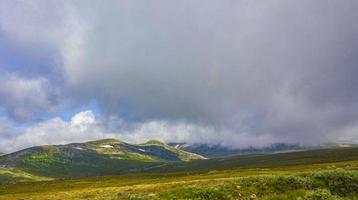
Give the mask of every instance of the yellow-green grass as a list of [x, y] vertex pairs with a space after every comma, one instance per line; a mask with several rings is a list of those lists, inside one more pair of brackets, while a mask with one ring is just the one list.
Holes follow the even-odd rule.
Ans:
[[51, 178], [39, 176], [34, 175], [26, 172], [19, 169], [9, 168], [0, 168], [0, 178], [1, 182], [5, 183], [8, 182], [14, 182], [19, 181], [17, 182], [24, 181], [36, 181], [51, 180]]
[[[195, 199], [216, 199], [216, 195], [221, 195], [222, 192], [226, 192], [230, 195], [239, 195], [235, 188], [240, 179], [249, 180], [259, 177], [285, 176], [305, 172], [316, 172], [329, 170], [342, 169], [349, 171], [357, 172], [358, 166], [358, 160], [350, 161], [293, 166], [262, 168], [211, 171], [203, 173], [195, 172], [187, 173], [183, 172], [177, 173], [162, 173], [156, 174], [152, 173], [144, 174], [130, 174], [115, 176], [94, 177], [90, 178], [29, 182], [13, 184], [4, 184], [0, 185], [0, 199], [4, 200], [15, 199], [85, 199], [174, 199], [188, 193], [189, 196], [194, 194]], [[249, 199], [252, 193], [263, 199], [288, 199], [299, 196], [314, 194], [315, 190], [305, 190], [299, 189], [288, 192], [283, 191], [279, 193], [274, 193], [270, 192], [260, 195], [260, 190], [250, 187], [242, 188], [240, 195], [246, 195], [245, 198]], [[340, 197], [337, 199], [350, 199], [357, 198], [354, 196]], [[326, 189], [318, 192], [325, 193]], [[232, 196], [233, 199], [238, 198], [238, 196]], [[184, 196], [182, 199], [189, 199]], [[227, 196], [227, 200], [232, 197]]]

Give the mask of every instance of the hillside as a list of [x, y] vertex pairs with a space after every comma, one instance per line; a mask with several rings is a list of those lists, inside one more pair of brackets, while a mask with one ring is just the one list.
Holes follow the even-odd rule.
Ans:
[[179, 159], [183, 161], [187, 161], [199, 159], [206, 159], [205, 157], [200, 154], [192, 153], [182, 149], [178, 148], [176, 148], [167, 144], [163, 143], [159, 141], [153, 140], [151, 140], [145, 143], [137, 145], [143, 148], [144, 148], [152, 146], [158, 146], [162, 147], [167, 150], [174, 153], [179, 156]]
[[294, 144], [276, 143], [271, 145], [267, 147], [259, 148], [250, 147], [248, 148], [230, 148], [217, 144], [218, 145], [198, 144], [175, 143], [170, 143], [168, 144], [172, 146], [185, 151], [190, 152], [197, 154], [202, 155], [208, 158], [212, 158], [225, 157], [237, 155], [258, 154], [265, 154], [278, 152], [291, 151], [302, 150], [303, 148], [298, 145]]
[[161, 142], [152, 140], [145, 143], [136, 145], [130, 144], [114, 139], [106, 139], [81, 143], [75, 143], [64, 145], [49, 145], [33, 147], [5, 155], [0, 157], [0, 182], [12, 182], [34, 180], [47, 180], [55, 178], [68, 178], [111, 175], [138, 172], [162, 173], [165, 172], [206, 172], [214, 170], [224, 170], [256, 168], [265, 168], [285, 166], [292, 166], [358, 160], [358, 147], [341, 147], [281, 153], [267, 154], [255, 154], [207, 159], [200, 155], [188, 152]]
[[204, 157], [173, 148], [163, 143], [156, 141], [152, 141], [138, 145], [129, 144], [115, 139], [106, 139], [104, 140], [92, 141], [84, 143], [75, 143], [64, 145], [49, 145], [33, 147], [5, 155], [0, 157], [0, 171], [6, 171], [13, 170], [11, 174], [7, 173], [0, 173], [9, 176], [14, 176], [25, 177], [20, 174], [30, 174], [35, 176], [57, 178], [76, 177], [117, 174], [127, 172], [141, 171], [145, 168], [152, 167], [164, 163], [178, 161], [188, 161], [196, 159], [204, 159]]
[[257, 168], [267, 168], [287, 166], [294, 166], [316, 164], [332, 162], [338, 162], [358, 160], [358, 146], [352, 147], [340, 147], [310, 150], [290, 152], [269, 154], [245, 155], [210, 159], [206, 160], [199, 160], [186, 163], [168, 163], [164, 165], [158, 166], [150, 169], [151, 172], [164, 172], [197, 171], [223, 170]]

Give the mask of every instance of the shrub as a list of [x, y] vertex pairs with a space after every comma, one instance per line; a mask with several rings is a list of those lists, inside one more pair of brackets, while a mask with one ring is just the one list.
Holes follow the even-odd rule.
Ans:
[[323, 183], [331, 192], [331, 193], [336, 194], [343, 196], [349, 195], [352, 194], [357, 194], [358, 192], [358, 173], [353, 171], [341, 170], [336, 170], [332, 171], [326, 171], [322, 172], [314, 173], [312, 175], [315, 179]]
[[306, 195], [305, 195], [303, 199], [306, 200], [332, 200], [337, 199], [333, 196], [332, 195], [329, 190], [323, 189], [317, 189], [319, 190], [315, 190], [310, 192]]
[[147, 200], [148, 199], [149, 200], [149, 198], [143, 195], [137, 194], [131, 194], [129, 195], [128, 196], [128, 200]]
[[198, 189], [195, 189], [190, 196], [198, 200], [220, 200], [225, 198], [225, 194], [224, 191], [223, 191], [218, 188], [202, 188]]
[[255, 188], [260, 192], [258, 193], [275, 192], [284, 192], [290, 190], [305, 189], [309, 189], [313, 188], [313, 182], [310, 178], [306, 177], [294, 176], [265, 176], [261, 177], [256, 177], [243, 179], [239, 181], [243, 186]]
[[284, 192], [288, 190], [307, 189], [311, 189], [313, 186], [313, 181], [308, 178], [296, 176], [280, 176], [272, 182], [272, 187], [273, 187], [275, 191], [282, 192]]
[[335, 200], [341, 198], [340, 196], [346, 196], [343, 198], [351, 198], [355, 199], [358, 195], [358, 172], [345, 170], [331, 170], [329, 171], [325, 171], [309, 173], [302, 173], [293, 175], [273, 176], [257, 176], [240, 178], [240, 179], [234, 182], [227, 182], [223, 184], [212, 186], [196, 185], [185, 187], [178, 187], [157, 193], [145, 194], [135, 194], [127, 196], [130, 200], [185, 200], [224, 200], [243, 199], [247, 200], [256, 199], [285, 200], [297, 199], [298, 200]]
[[167, 199], [186, 199], [205, 200], [221, 200], [226, 199], [226, 193], [221, 188], [209, 187], [189, 187], [191, 188], [187, 188], [176, 190], [176, 191], [169, 194], [163, 195], [163, 198], [165, 195]]

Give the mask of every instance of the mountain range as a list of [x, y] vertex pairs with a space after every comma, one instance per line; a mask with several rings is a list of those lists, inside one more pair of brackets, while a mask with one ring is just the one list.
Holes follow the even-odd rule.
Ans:
[[75, 143], [64, 145], [52, 145], [38, 146], [25, 149], [12, 153], [0, 156], [0, 167], [7, 170], [16, 169], [17, 171], [10, 171], [18, 176], [23, 172], [42, 177], [62, 178], [118, 174], [126, 172], [132, 172], [139, 171], [167, 162], [183, 161], [184, 162], [197, 159], [207, 159], [199, 154], [192, 153], [173, 147], [161, 142], [152, 140], [145, 143], [136, 145], [127, 143], [114, 139], [106, 139], [81, 143]]
[[288, 151], [295, 151], [304, 149], [304, 148], [296, 144], [276, 143], [272, 144], [269, 146], [261, 148], [250, 147], [246, 148], [229, 148], [218, 144], [214, 145], [204, 144], [198, 144], [176, 143], [169, 143], [169, 145], [182, 150], [204, 156], [208, 158], [214, 158], [232, 156], [236, 155], [259, 154], [263, 154], [279, 152]]
[[228, 169], [244, 167], [257, 167], [274, 165], [278, 163], [285, 165], [305, 163], [319, 163], [322, 161], [337, 161], [354, 159], [358, 158], [358, 150], [356, 146], [350, 147], [342, 147], [336, 146], [327, 148], [305, 149], [296, 145], [282, 144], [276, 144], [265, 148], [231, 149], [217, 145], [212, 146], [201, 144], [195, 144], [191, 145], [182, 143], [174, 143], [166, 144], [160, 141], [152, 140], [142, 144], [131, 144], [115, 139], [104, 139], [80, 143], [74, 143], [63, 145], [48, 145], [32, 147], [0, 156], [0, 182], [9, 182], [41, 180], [48, 180], [52, 179], [112, 175], [139, 172], [172, 172], [207, 171], [219, 169]]

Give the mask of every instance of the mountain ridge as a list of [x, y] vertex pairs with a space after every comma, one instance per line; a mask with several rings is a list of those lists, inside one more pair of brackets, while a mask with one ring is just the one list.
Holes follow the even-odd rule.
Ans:
[[162, 163], [175, 162], [185, 162], [197, 159], [206, 159], [202, 156], [177, 149], [163, 143], [149, 143], [136, 145], [127, 143], [114, 139], [104, 139], [79, 143], [73, 143], [62, 145], [49, 145], [35, 146], [1, 156], [0, 159], [0, 169], [7, 170], [14, 169], [41, 177], [63, 178], [70, 177], [77, 177], [118, 174], [127, 172], [140, 171], [145, 168], [151, 167]]
[[[0, 182], [5, 183], [23, 181], [46, 180], [62, 178], [72, 178], [92, 176], [96, 176], [117, 175], [126, 173], [141, 172], [141, 173], [174, 172], [207, 171], [219, 169], [229, 169], [247, 167], [256, 167], [299, 164], [306, 163], [334, 162], [348, 160], [353, 160], [358, 158], [358, 146], [348, 147], [331, 147], [311, 149], [300, 149], [293, 151], [263, 152], [265, 153], [255, 152], [250, 154], [229, 156], [217, 157], [212, 158], [213, 152], [207, 153], [209, 158], [190, 152], [186, 151], [182, 148], [187, 148], [191, 146], [186, 144], [167, 144], [161, 141], [153, 140], [140, 144], [131, 144], [115, 139], [103, 139], [101, 140], [89, 141], [81, 143], [73, 143], [61, 145], [48, 145], [36, 146], [0, 156]], [[284, 149], [285, 146], [276, 145], [274, 149]]]
[[208, 158], [213, 158], [233, 156], [237, 155], [260, 154], [272, 153], [279, 152], [290, 151], [294, 151], [306, 149], [311, 149], [309, 148], [305, 148], [295, 144], [279, 143], [275, 143], [265, 147], [259, 148], [255, 147], [241, 148], [230, 148], [217, 144], [209, 145], [211, 144], [197, 144], [177, 143], [169, 143], [169, 145], [182, 150], [193, 153], [201, 155]]

